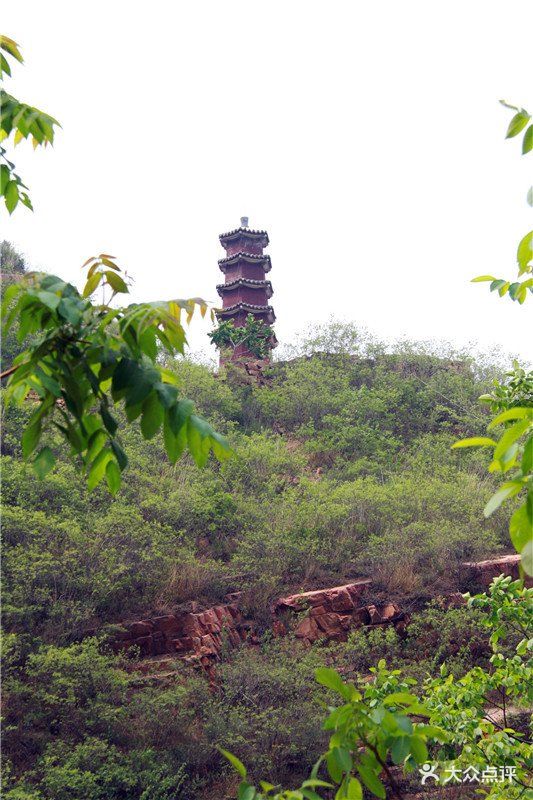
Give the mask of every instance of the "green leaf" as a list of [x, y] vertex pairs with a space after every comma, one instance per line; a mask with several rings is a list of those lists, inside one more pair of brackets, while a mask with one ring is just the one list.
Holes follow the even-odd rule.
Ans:
[[103, 429], [96, 430], [90, 437], [88, 445], [87, 456], [86, 458], [88, 463], [91, 463], [101, 451], [107, 442], [107, 436]]
[[164, 413], [164, 409], [160, 402], [156, 392], [152, 392], [144, 402], [142, 407], [141, 430], [144, 438], [149, 439], [153, 438], [163, 423]]
[[362, 800], [363, 797], [361, 784], [356, 778], [352, 777], [348, 780], [347, 789], [347, 796], [348, 800]]
[[118, 393], [132, 385], [138, 380], [140, 370], [137, 364], [132, 359], [126, 358], [122, 358], [116, 366], [113, 373], [112, 384], [113, 392]]
[[83, 290], [83, 297], [87, 298], [97, 289], [101, 281], [102, 277], [101, 273], [96, 272], [88, 278], [88, 279]]
[[188, 420], [194, 409], [194, 404], [189, 400], [185, 399], [178, 402], [168, 410], [168, 418], [170, 427], [173, 433], [176, 435], [180, 432], [183, 427]]
[[33, 462], [33, 468], [39, 479], [43, 479], [53, 467], [55, 463], [55, 457], [49, 446], [44, 446], [40, 451]]
[[125, 469], [128, 463], [128, 459], [126, 454], [118, 442], [114, 438], [111, 442], [111, 447], [112, 449], [120, 469], [122, 471]]
[[533, 418], [533, 409], [528, 407], [514, 407], [503, 412], [493, 419], [488, 426], [488, 429], [492, 429], [500, 424], [511, 420]]
[[311, 789], [307, 788], [303, 788], [299, 791], [301, 791], [301, 795], [307, 799], [305, 800], [322, 800], [322, 798], [315, 792]]
[[216, 747], [219, 751], [230, 763], [242, 778], [245, 779], [247, 774], [247, 770], [243, 764], [236, 756], [220, 747]]
[[5, 200], [5, 204], [7, 209], [10, 214], [14, 211], [19, 201], [19, 192], [17, 182], [13, 180], [10, 180], [5, 190], [4, 194]]
[[176, 403], [178, 395], [178, 390], [176, 386], [166, 383], [159, 382], [155, 385], [155, 389], [157, 392], [162, 406], [167, 409], [172, 407]]
[[525, 154], [533, 149], [533, 125], [530, 125], [527, 129], [525, 133], [523, 138], [522, 149], [522, 153]]
[[58, 306], [58, 313], [71, 324], [74, 326], [78, 325], [82, 316], [82, 312], [76, 303], [70, 298], [62, 298]]
[[184, 425], [176, 435], [173, 431], [169, 419], [170, 412], [167, 410], [164, 417], [163, 431], [164, 443], [166, 452], [169, 459], [172, 464], [176, 463], [176, 462], [183, 452], [187, 443], [187, 435], [186, 426]]
[[349, 750], [345, 747], [334, 747], [331, 752], [341, 770], [347, 773], [351, 771], [352, 767], [352, 758]]
[[530, 436], [525, 445], [522, 458], [521, 465], [521, 470], [523, 475], [527, 475], [533, 471], [533, 436]]
[[530, 119], [530, 115], [522, 109], [518, 113], [514, 115], [509, 124], [506, 135], [506, 138], [512, 138], [519, 134], [526, 126]]
[[517, 253], [517, 260], [521, 270], [525, 270], [529, 263], [533, 257], [533, 231], [530, 231], [523, 237], [518, 246]]
[[100, 413], [105, 427], [109, 432], [113, 437], [118, 429], [118, 423], [108, 410], [104, 404], [102, 403], [100, 407]]
[[22, 450], [23, 456], [26, 460], [35, 449], [40, 439], [41, 433], [41, 424], [39, 420], [33, 424], [26, 427], [22, 436]]
[[494, 459], [501, 459], [505, 454], [514, 442], [521, 438], [524, 433], [530, 428], [531, 424], [530, 420], [525, 419], [516, 423], [507, 429], [500, 439], [494, 451]]
[[246, 782], [242, 782], [238, 788], [237, 796], [237, 800], [253, 800], [256, 795], [256, 790], [254, 786], [249, 784]]
[[366, 787], [376, 796], [382, 800], [385, 800], [386, 796], [384, 786], [374, 772], [369, 768], [361, 764], [357, 765], [357, 769], [362, 780]]
[[343, 773], [342, 769], [334, 755], [332, 750], [327, 755], [326, 762], [328, 773], [334, 782], [340, 783], [343, 777]]
[[108, 449], [103, 449], [96, 457], [89, 471], [87, 484], [90, 491], [94, 489], [99, 484], [106, 474], [106, 469], [107, 465], [112, 458], [112, 452]]
[[483, 282], [492, 281], [490, 282], [497, 280], [494, 276], [488, 275], [481, 275], [483, 276], [479, 276], [472, 279], [471, 280], [472, 283]]
[[112, 495], [114, 495], [119, 491], [121, 484], [121, 475], [120, 470], [117, 464], [114, 460], [109, 460], [106, 466], [106, 478], [108, 487]]
[[105, 275], [108, 283], [111, 287], [115, 293], [128, 293], [129, 289], [124, 281], [117, 273], [110, 270], [105, 272]]
[[471, 447], [491, 447], [496, 446], [497, 442], [491, 438], [485, 437], [472, 437], [455, 442], [450, 449], [455, 449]]
[[511, 540], [516, 551], [520, 554], [532, 536], [532, 527], [528, 516], [526, 504], [523, 504], [520, 508], [515, 511], [511, 517], [509, 528], [510, 536]]
[[61, 388], [58, 382], [54, 378], [46, 374], [42, 369], [38, 368], [35, 371], [40, 382], [43, 386], [57, 398], [61, 396]]
[[528, 191], [526, 197], [527, 202], [529, 206], [533, 207], [533, 186], [531, 186]]
[[406, 735], [396, 737], [393, 742], [391, 748], [391, 754], [393, 762], [396, 764], [402, 763], [410, 752], [410, 743], [411, 737]]
[[512, 481], [504, 484], [502, 486], [490, 499], [484, 509], [484, 516], [488, 517], [507, 499], [519, 493], [523, 487], [523, 484], [517, 481]]
[[394, 718], [398, 726], [408, 734], [413, 734], [413, 725], [409, 717], [404, 715], [399, 714], [395, 714]]
[[411, 737], [410, 746], [410, 751], [413, 757], [418, 764], [426, 763], [428, 759], [428, 752], [426, 744], [424, 740], [419, 736], [415, 734]]
[[[328, 782], [315, 778], [310, 778], [302, 782], [301, 786], [304, 788], [309, 787], [313, 788], [319, 787], [332, 788], [332, 784]], [[273, 788], [275, 787], [270, 787]]]
[[6, 164], [2, 164], [0, 167], [0, 195], [4, 197], [5, 190], [10, 179], [10, 171]]
[[39, 291], [37, 294], [38, 299], [48, 308], [53, 311], [57, 309], [62, 298], [57, 294], [47, 291]]
[[407, 705], [417, 702], [417, 698], [412, 694], [405, 692], [394, 692], [384, 698], [383, 703], [385, 706], [392, 705], [396, 705], [400, 704]]
[[533, 539], [530, 539], [521, 552], [521, 563], [525, 573], [530, 576], [533, 576]]
[[321, 667], [315, 670], [315, 680], [320, 684], [336, 692], [349, 701], [351, 699], [355, 688], [344, 682], [338, 672], [333, 669], [326, 667]]

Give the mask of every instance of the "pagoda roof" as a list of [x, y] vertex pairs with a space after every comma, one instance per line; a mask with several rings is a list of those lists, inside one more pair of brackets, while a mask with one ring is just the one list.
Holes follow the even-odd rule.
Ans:
[[246, 278], [238, 278], [229, 282], [217, 285], [216, 287], [218, 294], [222, 297], [225, 290], [231, 290], [239, 286], [242, 286], [250, 288], [266, 288], [267, 297], [271, 297], [273, 293], [272, 285], [270, 281], [266, 281]]
[[259, 238], [266, 238], [266, 242], [265, 247], [269, 242], [268, 233], [264, 230], [256, 230], [244, 227], [239, 227], [225, 233], [219, 235], [219, 239], [222, 243], [225, 241], [229, 241], [238, 237], [239, 236], [249, 237], [254, 239]]
[[232, 264], [236, 263], [240, 260], [244, 260], [253, 263], [258, 263], [265, 262], [265, 272], [271, 271], [271, 260], [269, 255], [250, 254], [242, 251], [218, 260], [219, 268], [224, 272], [226, 267]]
[[261, 313], [265, 313], [267, 316], [267, 321], [270, 325], [276, 320], [273, 307], [269, 305], [257, 305], [244, 302], [240, 302], [238, 303], [215, 311], [218, 318], [235, 316], [240, 312], [249, 312], [254, 314]]

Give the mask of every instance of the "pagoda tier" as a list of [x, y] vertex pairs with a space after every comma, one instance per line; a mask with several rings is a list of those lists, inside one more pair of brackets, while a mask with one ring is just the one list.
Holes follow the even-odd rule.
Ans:
[[[247, 218], [241, 218], [241, 226], [220, 236], [219, 240], [226, 253], [226, 257], [218, 261], [218, 265], [225, 277], [225, 282], [216, 286], [217, 291], [222, 300], [222, 307], [215, 312], [219, 321], [232, 321], [235, 326], [240, 327], [245, 326], [247, 316], [252, 314], [255, 319], [261, 320], [268, 325], [272, 325], [275, 320], [274, 310], [268, 303], [273, 291], [271, 282], [264, 277], [271, 268], [270, 256], [264, 254], [263, 250], [270, 242], [266, 231], [249, 229]], [[240, 344], [233, 356], [233, 360], [241, 360], [255, 356]], [[277, 342], [273, 332], [270, 346], [275, 347]]]

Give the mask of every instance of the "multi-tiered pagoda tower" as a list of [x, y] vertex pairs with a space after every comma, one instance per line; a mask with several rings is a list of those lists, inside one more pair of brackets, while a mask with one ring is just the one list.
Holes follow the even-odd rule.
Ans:
[[[272, 284], [266, 277], [271, 268], [270, 256], [263, 253], [264, 248], [268, 246], [269, 240], [267, 231], [253, 230], [248, 227], [248, 217], [241, 217], [241, 226], [231, 231], [220, 235], [219, 239], [226, 252], [226, 257], [218, 261], [219, 268], [225, 274], [225, 282], [216, 286], [222, 301], [222, 309], [216, 312], [219, 322], [231, 320], [236, 327], [245, 326], [247, 316], [251, 314], [256, 320], [262, 320], [268, 327], [275, 322], [274, 309], [267, 303], [273, 293]], [[231, 361], [241, 361], [252, 360], [256, 358], [247, 348], [245, 342], [236, 347], [231, 357]], [[277, 341], [273, 332], [269, 343], [271, 348], [276, 346]]]

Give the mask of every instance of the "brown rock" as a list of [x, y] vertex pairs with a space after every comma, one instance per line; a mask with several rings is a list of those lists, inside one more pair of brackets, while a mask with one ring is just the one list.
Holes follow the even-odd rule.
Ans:
[[131, 636], [135, 639], [146, 636], [151, 635], [153, 630], [153, 626], [151, 622], [147, 620], [143, 621], [139, 621], [128, 624], [127, 627], [130, 632]]
[[375, 605], [372, 604], [365, 607], [369, 617], [369, 624], [375, 624], [380, 622], [381, 618], [378, 610]]
[[[372, 583], [372, 579], [361, 579], [352, 583], [327, 589], [323, 589], [306, 592], [279, 598], [274, 607], [276, 612], [278, 613], [285, 608], [294, 609], [304, 608], [307, 606], [315, 606], [323, 605], [329, 610], [333, 610], [331, 606], [332, 599], [340, 597], [339, 603], [347, 602], [345, 598], [344, 592], [347, 592], [351, 598], [359, 597], [363, 590]], [[350, 603], [346, 609], [340, 608], [337, 610], [350, 610], [354, 603]]]
[[515, 579], [519, 579], [519, 574], [520, 554], [513, 554], [478, 562], [465, 562], [463, 566], [470, 569], [483, 586], [489, 586], [493, 579], [502, 574], [511, 576]]
[[352, 614], [352, 620], [355, 625], [363, 625], [370, 624], [370, 615], [367, 607], [363, 606], [354, 610]]
[[183, 621], [182, 625], [182, 629], [183, 633], [193, 636], [202, 636], [202, 627], [199, 620], [197, 615], [191, 614], [187, 614]]
[[152, 646], [154, 654], [161, 655], [168, 651], [169, 643], [166, 638], [164, 634], [160, 632], [157, 632], [152, 635]]
[[132, 641], [132, 645], [139, 648], [141, 656], [153, 655], [153, 643], [152, 636], [145, 636], [137, 638]]
[[156, 617], [151, 620], [154, 631], [158, 631], [164, 633], [173, 633], [178, 631], [181, 628], [180, 621], [175, 615], [165, 615], [163, 616]]
[[322, 635], [317, 625], [316, 620], [307, 616], [300, 622], [295, 631], [295, 637], [302, 639], [306, 639], [310, 641], [315, 641]]
[[391, 603], [389, 603], [379, 608], [379, 612], [381, 617], [381, 622], [386, 622], [390, 621], [396, 617], [399, 613], [399, 608]]
[[354, 604], [351, 595], [345, 588], [332, 591], [330, 595], [329, 592], [327, 596], [331, 610], [337, 612], [343, 612], [352, 611]]

